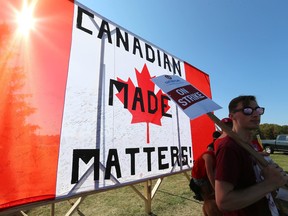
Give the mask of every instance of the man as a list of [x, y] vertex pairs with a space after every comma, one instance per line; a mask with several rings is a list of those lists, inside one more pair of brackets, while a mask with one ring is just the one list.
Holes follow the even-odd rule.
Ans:
[[[230, 137], [226, 136], [219, 145], [219, 148], [216, 153], [216, 164], [215, 189], [216, 203], [225, 216], [229, 215], [254, 216], [259, 215], [264, 216], [269, 215], [276, 215], [278, 214], [273, 201], [266, 198], [266, 195], [287, 183], [288, 177], [283, 170], [275, 164], [270, 164], [262, 169], [262, 176], [264, 179], [257, 183], [254, 168], [257, 162], [251, 157], [249, 153], [240, 146]], [[264, 108], [258, 106], [255, 96], [239, 96], [231, 101], [229, 105], [229, 118], [232, 120], [233, 124], [232, 130], [243, 140], [247, 143], [251, 143], [253, 136], [253, 132], [259, 127], [260, 121], [260, 117], [264, 112]]]
[[[222, 135], [217, 131], [212, 133], [213, 141], [209, 146], [208, 144], [207, 150], [200, 155], [194, 162], [193, 167], [191, 172], [191, 176], [190, 187], [194, 184], [200, 189], [199, 192], [201, 197], [204, 201], [202, 209], [204, 216], [222, 216], [222, 214], [218, 208], [215, 201], [215, 171], [216, 161], [213, 142], [217, 139], [219, 135]], [[198, 193], [194, 191], [196, 197]], [[193, 190], [193, 188], [190, 189]]]
[[212, 143], [211, 143], [207, 146], [207, 150], [211, 151], [215, 151], [215, 147], [214, 144], [221, 135], [222, 134], [218, 131], [214, 131], [212, 135], [213, 139]]

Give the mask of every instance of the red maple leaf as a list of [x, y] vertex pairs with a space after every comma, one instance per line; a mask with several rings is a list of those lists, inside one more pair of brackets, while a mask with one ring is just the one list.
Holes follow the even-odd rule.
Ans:
[[[117, 77], [117, 81], [128, 84], [128, 109], [132, 116], [131, 124], [140, 123], [146, 122], [147, 126], [147, 131], [146, 129], [147, 137], [147, 143], [150, 143], [149, 127], [149, 123], [152, 123], [161, 126], [161, 118], [163, 117], [162, 112], [162, 107], [164, 104], [164, 110], [165, 114], [170, 108], [168, 104], [168, 100], [164, 100], [164, 103], [161, 102], [161, 97], [166, 96], [160, 89], [156, 94], [154, 93], [155, 85], [151, 80], [151, 77], [146, 64], [143, 67], [141, 74], [135, 67], [136, 78], [137, 76], [138, 87], [135, 87], [130, 77], [127, 82]], [[116, 95], [123, 104], [124, 102], [124, 95], [123, 90], [116, 94]], [[148, 111], [150, 107], [150, 112]]]

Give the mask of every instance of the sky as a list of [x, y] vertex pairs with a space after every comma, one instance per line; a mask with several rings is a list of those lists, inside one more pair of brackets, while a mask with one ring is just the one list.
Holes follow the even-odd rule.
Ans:
[[255, 95], [260, 106], [265, 108], [265, 113], [261, 119], [261, 123], [288, 125], [288, 99], [287, 95], [288, 71], [288, 0], [216, 0], [134, 0], [79, 0], [79, 2], [109, 20], [178, 58], [191, 64], [209, 75], [213, 101], [224, 108], [214, 113], [220, 119], [228, 116], [228, 105], [231, 99], [240, 95]]

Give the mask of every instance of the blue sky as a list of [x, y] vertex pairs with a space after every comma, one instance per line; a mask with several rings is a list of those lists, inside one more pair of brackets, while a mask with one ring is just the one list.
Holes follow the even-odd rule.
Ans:
[[168, 0], [78, 0], [84, 5], [113, 22], [166, 51], [171, 54], [209, 74], [210, 78], [213, 100], [224, 108], [214, 113], [220, 118], [226, 117], [228, 113], [227, 105], [233, 97], [245, 94], [256, 95], [259, 105], [265, 107], [265, 112], [260, 123], [270, 123], [282, 125], [288, 125], [288, 99], [287, 95], [288, 71], [288, 0], [282, 0], [203, 0], [184, 0], [180, 1]]

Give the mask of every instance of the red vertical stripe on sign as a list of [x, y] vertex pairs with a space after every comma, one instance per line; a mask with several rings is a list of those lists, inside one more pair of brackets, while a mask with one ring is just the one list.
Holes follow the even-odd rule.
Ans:
[[[212, 120], [206, 115], [203, 115], [195, 119], [190, 121], [191, 128], [193, 147], [193, 157], [196, 158], [203, 152], [207, 149], [207, 145], [211, 143], [213, 139], [212, 138], [212, 134], [215, 130], [215, 126]], [[205, 73], [191, 65], [185, 62], [184, 65], [185, 69], [186, 79], [189, 82], [195, 87], [201, 91], [207, 96], [210, 98], [212, 98], [209, 75]]]
[[57, 165], [64, 100], [72, 33], [72, 25], [74, 9], [73, 1], [63, 0], [49, 0], [45, 1], [29, 0], [11, 0], [2, 2], [0, 17], [0, 143], [1, 156], [0, 161], [0, 209], [9, 208], [14, 206], [36, 201], [55, 198], [55, 192], [57, 172]]

